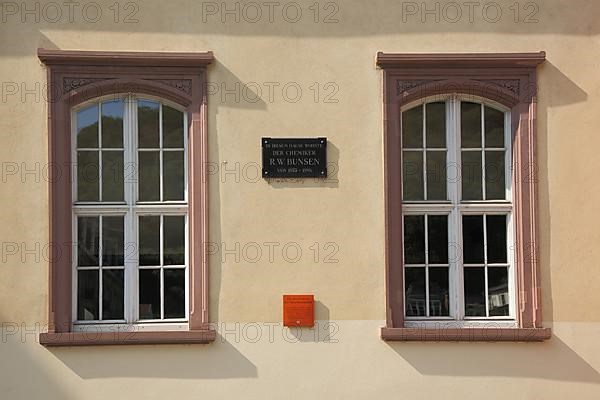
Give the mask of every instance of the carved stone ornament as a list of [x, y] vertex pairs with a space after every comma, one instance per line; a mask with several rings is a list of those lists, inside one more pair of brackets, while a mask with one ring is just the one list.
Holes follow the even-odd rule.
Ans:
[[[517, 79], [491, 79], [489, 80], [478, 80], [481, 82], [498, 86], [509, 91], [518, 96], [520, 95], [520, 81]], [[397, 80], [397, 90], [398, 96], [413, 89], [417, 87], [428, 83], [438, 81], [436, 80]]]
[[185, 93], [188, 95], [192, 95], [192, 81], [188, 79], [154, 79], [151, 81], [156, 82], [175, 88], [175, 89]]
[[516, 95], [519, 96], [520, 92], [520, 81], [517, 79], [496, 79], [492, 80], [481, 80], [481, 82], [491, 84], [502, 87], [503, 88], [510, 91]]
[[106, 78], [79, 78], [65, 77], [63, 80], [63, 94], [66, 94], [70, 92], [86, 85], [108, 79]]

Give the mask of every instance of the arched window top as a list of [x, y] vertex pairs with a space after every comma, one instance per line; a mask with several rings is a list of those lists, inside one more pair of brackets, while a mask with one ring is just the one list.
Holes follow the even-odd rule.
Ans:
[[510, 107], [492, 99], [467, 93], [455, 92], [454, 93], [440, 94], [432, 95], [420, 98], [407, 103], [403, 103], [401, 106], [401, 111], [403, 112], [424, 104], [440, 102], [446, 102], [455, 99], [462, 102], [466, 102], [482, 104], [484, 106], [493, 108], [501, 112], [510, 112]]
[[81, 102], [73, 106], [71, 110], [74, 112], [78, 112], [87, 109], [91, 107], [96, 106], [100, 103], [108, 103], [121, 101], [123, 102], [129, 99], [134, 100], [139, 100], [159, 103], [184, 113], [187, 107], [177, 102], [164, 97], [148, 94], [141, 92], [132, 93], [120, 92], [119, 93], [107, 94], [89, 99]]

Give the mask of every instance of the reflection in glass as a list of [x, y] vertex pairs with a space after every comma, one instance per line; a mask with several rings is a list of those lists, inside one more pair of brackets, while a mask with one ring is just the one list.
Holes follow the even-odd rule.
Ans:
[[406, 303], [405, 307], [406, 311], [406, 316], [426, 316], [425, 289], [425, 267], [408, 267], [404, 269], [405, 281], [405, 295]]
[[160, 153], [157, 151], [138, 151], [139, 159], [139, 201], [160, 201]]
[[184, 151], [165, 151], [163, 154], [163, 200], [167, 201], [172, 200], [184, 200]]
[[428, 264], [448, 264], [448, 217], [445, 215], [427, 215], [428, 229]]
[[404, 260], [405, 264], [425, 264], [425, 245], [424, 222], [424, 215], [406, 215], [404, 218]]
[[160, 286], [160, 269], [141, 269], [139, 272], [139, 319], [160, 319], [161, 315]]
[[102, 151], [102, 201], [110, 202], [111, 201], [124, 201], [124, 176], [123, 153], [122, 151]]
[[77, 148], [99, 148], [98, 139], [98, 105], [95, 104], [77, 112]]
[[119, 100], [101, 103], [102, 117], [102, 126], [101, 130], [102, 140], [102, 148], [123, 148], [123, 101]]
[[486, 198], [488, 200], [492, 200], [505, 199], [506, 196], [505, 191], [505, 151], [486, 151], [485, 154], [486, 159], [485, 162], [485, 166]]
[[482, 200], [482, 168], [481, 151], [462, 151], [461, 175], [462, 185], [462, 200]]
[[429, 316], [449, 316], [449, 277], [448, 273], [449, 269], [446, 267], [429, 267], [429, 309], [430, 311]]
[[486, 106], [484, 111], [485, 119], [485, 147], [495, 147], [500, 148], [504, 147], [504, 113], [500, 111], [490, 107]]
[[465, 316], [486, 316], [485, 291], [485, 267], [469, 267], [464, 269], [464, 287], [465, 309]]
[[507, 263], [507, 238], [506, 215], [487, 215], [486, 218], [487, 244], [487, 263]]
[[429, 148], [444, 148], [446, 140], [446, 121], [445, 108], [446, 106], [444, 102], [434, 102], [426, 104], [426, 146]]
[[508, 269], [505, 267], [488, 267], [488, 294], [489, 316], [508, 316], [509, 314], [508, 274]]
[[402, 112], [402, 148], [423, 148], [423, 106], [421, 105], [406, 111]]
[[481, 148], [481, 105], [477, 103], [467, 102], [461, 102], [461, 148]]
[[419, 151], [403, 151], [403, 168], [402, 172], [403, 178], [403, 200], [424, 200], [423, 165], [423, 153]]
[[159, 148], [159, 112], [160, 106], [158, 102], [146, 100], [138, 100], [138, 148]]
[[139, 216], [139, 264], [145, 266], [160, 266], [160, 216]]
[[91, 217], [77, 217], [77, 266], [99, 266], [99, 216], [93, 216]]
[[462, 219], [463, 231], [463, 260], [465, 264], [484, 264], [484, 247], [483, 224], [483, 215], [464, 215]]
[[77, 151], [77, 201], [99, 201], [99, 151]]
[[164, 234], [164, 265], [185, 265], [185, 216], [163, 216]]
[[163, 133], [163, 148], [183, 148], [184, 144], [183, 127], [184, 121], [182, 112], [167, 106], [163, 105], [162, 109]]
[[102, 216], [102, 266], [124, 266], [124, 216]]
[[124, 270], [120, 269], [102, 269], [102, 309], [102, 318], [106, 320], [124, 319]]
[[447, 181], [446, 176], [446, 152], [442, 151], [427, 151], [426, 157], [427, 171], [427, 200], [447, 200], [446, 189], [446, 185]]
[[77, 320], [99, 320], [99, 285], [98, 270], [79, 270], [77, 274]]
[[185, 318], [185, 269], [164, 269], [164, 318]]

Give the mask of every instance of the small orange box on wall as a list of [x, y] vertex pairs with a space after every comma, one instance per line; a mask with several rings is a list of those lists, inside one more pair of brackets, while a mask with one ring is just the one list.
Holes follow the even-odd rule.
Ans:
[[283, 325], [290, 327], [294, 326], [297, 327], [314, 327], [314, 295], [283, 295]]

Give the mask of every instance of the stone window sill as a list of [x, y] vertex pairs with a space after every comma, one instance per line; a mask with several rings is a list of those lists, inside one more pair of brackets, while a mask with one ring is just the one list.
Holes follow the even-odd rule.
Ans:
[[389, 328], [383, 327], [381, 330], [381, 338], [386, 341], [433, 341], [437, 342], [444, 341], [471, 342], [539, 342], [550, 339], [551, 335], [551, 328], [446, 328], [448, 329], [440, 328], [431, 329], [423, 328]]
[[46, 347], [75, 346], [127, 345], [181, 344], [206, 344], [214, 341], [216, 337], [216, 330], [207, 329], [205, 330], [179, 331], [121, 332], [75, 332], [53, 333], [41, 333], [39, 337], [39, 343]]

